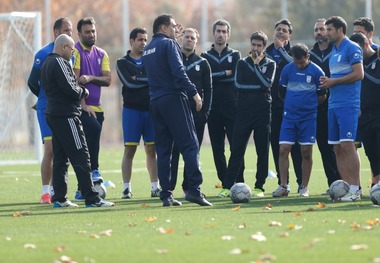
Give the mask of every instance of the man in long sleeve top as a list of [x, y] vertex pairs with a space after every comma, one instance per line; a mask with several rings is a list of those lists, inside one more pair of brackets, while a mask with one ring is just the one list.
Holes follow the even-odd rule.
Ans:
[[122, 89], [123, 102], [122, 123], [124, 139], [124, 152], [122, 160], [122, 175], [124, 186], [122, 198], [127, 199], [132, 198], [131, 181], [133, 159], [135, 155], [138, 144], [139, 145], [141, 137], [143, 137], [146, 156], [146, 162], [152, 186], [151, 193], [151, 197], [158, 197], [159, 193], [157, 173], [156, 154], [154, 143], [154, 135], [151, 115], [149, 111], [149, 87], [145, 67], [142, 61], [143, 50], [146, 45], [148, 36], [146, 30], [142, 28], [134, 28], [130, 34], [130, 44], [131, 48], [123, 58], [118, 59], [116, 67], [119, 78], [123, 86]]
[[[335, 181], [341, 179], [337, 167], [335, 153], [332, 145], [328, 144], [328, 119], [327, 115], [328, 111], [328, 99], [327, 99], [318, 106], [317, 121], [317, 141], [318, 147], [320, 152], [325, 173], [327, 179], [328, 187]], [[325, 23], [326, 19], [321, 18], [316, 20], [314, 27], [314, 35], [316, 42], [311, 50], [309, 51], [310, 55], [310, 60], [322, 68], [326, 76], [330, 76], [329, 63], [330, 54], [333, 47], [333, 43], [329, 43], [328, 39], [326, 35], [326, 28]], [[326, 98], [328, 98], [328, 90]]]
[[[183, 63], [187, 74], [191, 82], [196, 86], [198, 93], [201, 97], [203, 103], [201, 111], [196, 111], [196, 106], [194, 100], [189, 100], [190, 106], [194, 120], [196, 132], [200, 148], [203, 140], [204, 131], [211, 108], [212, 102], [212, 79], [210, 66], [206, 59], [199, 56], [195, 52], [199, 37], [197, 30], [193, 28], [185, 28], [182, 33], [182, 38], [181, 47], [183, 58]], [[178, 173], [179, 151], [177, 146], [173, 147], [171, 166], [171, 178], [172, 190], [175, 189]], [[188, 188], [187, 176], [184, 172], [184, 179], [181, 187], [186, 195]]]
[[263, 32], [259, 31], [253, 33], [250, 38], [251, 52], [247, 57], [239, 60], [237, 64], [235, 84], [238, 91], [238, 106], [232, 141], [231, 156], [228, 164], [227, 175], [223, 181], [223, 188], [222, 192], [226, 192], [223, 196], [229, 196], [229, 190], [233, 185], [243, 164], [244, 157], [250, 135], [253, 131], [254, 142], [256, 147], [257, 159], [256, 179], [254, 191], [254, 195], [260, 197], [264, 196], [264, 187], [268, 172], [268, 165], [270, 138], [271, 100], [270, 90], [275, 74], [276, 66], [274, 61], [265, 57], [264, 52], [268, 39]]
[[[47, 102], [46, 97], [40, 78], [41, 72], [41, 68], [48, 55], [53, 52], [54, 46], [54, 41], [53, 41], [38, 51], [34, 58], [34, 62], [28, 81], [28, 85], [30, 89], [38, 98], [36, 105], [37, 117], [39, 124], [42, 141], [44, 145], [44, 151], [43, 158], [41, 162], [42, 193], [40, 203], [45, 204], [51, 204], [51, 191], [50, 187], [52, 175], [53, 150], [52, 147], [52, 133], [46, 121], [45, 111]], [[55, 39], [62, 34], [72, 35], [72, 24], [69, 18], [62, 17], [56, 20], [53, 27], [54, 35]]]
[[54, 53], [49, 54], [41, 70], [41, 80], [43, 85], [47, 100], [46, 116], [47, 122], [52, 131], [52, 139], [54, 159], [53, 160], [53, 180], [54, 194], [52, 198], [54, 208], [71, 207], [77, 207], [79, 206], [67, 200], [67, 180], [69, 163], [71, 163], [75, 172], [80, 187], [84, 198], [86, 207], [114, 206], [114, 203], [101, 199], [95, 189], [91, 180], [90, 159], [86, 141], [81, 122], [79, 118], [81, 111], [80, 103], [83, 98], [87, 97], [89, 93], [87, 89], [78, 85], [76, 77], [69, 61], [72, 56], [74, 49], [74, 42], [72, 38], [62, 33], [55, 41]]
[[[240, 52], [229, 47], [227, 42], [231, 34], [231, 27], [228, 21], [221, 19], [214, 22], [213, 27], [214, 43], [209, 51], [204, 52], [201, 56], [207, 59], [210, 65], [212, 71], [213, 89], [213, 100], [212, 107], [208, 121], [208, 127], [214, 160], [219, 180], [222, 182], [227, 173], [227, 163], [225, 153], [225, 140], [226, 134], [231, 148], [232, 140], [232, 136], [236, 115], [237, 105], [237, 92], [234, 84], [235, 78], [235, 71], [236, 65], [241, 56]], [[244, 165], [236, 181], [244, 182], [243, 175]]]
[[183, 204], [173, 198], [170, 180], [170, 162], [173, 145], [174, 142], [178, 147], [184, 159], [186, 172], [189, 179], [189, 191], [185, 198], [188, 201], [196, 203], [203, 206], [209, 206], [213, 205], [206, 200], [200, 190], [200, 186], [202, 182], [202, 175], [199, 165], [199, 145], [195, 130], [195, 127], [189, 104], [188, 96], [195, 101], [197, 112], [202, 108], [202, 101], [194, 84], [190, 82], [185, 71], [182, 60], [181, 50], [175, 39], [178, 27], [172, 15], [164, 14], [157, 17], [153, 24], [153, 31], [154, 35], [152, 40], [144, 50], [143, 58], [143, 62], [147, 70], [150, 95], [151, 110], [155, 135], [155, 143], [157, 154], [157, 161], [158, 175], [162, 190], [160, 196], [164, 206], [180, 206]]
[[[265, 52], [266, 56], [276, 62], [276, 73], [271, 90], [272, 100], [272, 109], [271, 132], [271, 146], [278, 179], [279, 186], [281, 177], [279, 167], [279, 139], [281, 127], [284, 103], [279, 96], [279, 81], [282, 69], [289, 63], [293, 61], [293, 60], [290, 54], [290, 40], [292, 33], [292, 26], [289, 20], [283, 19], [275, 23], [274, 42], [268, 46]], [[302, 182], [302, 173], [301, 168], [302, 158], [300, 150], [300, 145], [297, 143], [293, 145], [291, 152], [294, 170], [297, 178], [298, 188]], [[290, 191], [289, 185], [288, 190]]]

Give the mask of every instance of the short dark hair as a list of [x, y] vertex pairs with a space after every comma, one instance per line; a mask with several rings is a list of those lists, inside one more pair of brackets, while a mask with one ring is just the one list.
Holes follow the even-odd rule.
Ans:
[[326, 26], [330, 24], [332, 24], [335, 29], [343, 28], [343, 33], [346, 34], [347, 27], [347, 23], [346, 22], [342, 17], [338, 16], [333, 16], [326, 20], [325, 24]]
[[288, 19], [284, 19], [277, 21], [275, 24], [275, 29], [276, 29], [278, 25], [283, 24], [288, 26], [289, 28], [289, 33], [292, 34], [293, 29], [291, 23]]
[[68, 22], [71, 23], [71, 20], [69, 18], [65, 17], [61, 17], [59, 18], [55, 21], [53, 26], [53, 30], [60, 30], [64, 22]]
[[303, 43], [298, 43], [291, 47], [291, 49], [290, 52], [294, 58], [299, 59], [300, 59], [307, 56], [309, 53], [308, 47]]
[[153, 34], [156, 34], [159, 30], [161, 25], [169, 26], [171, 22], [170, 20], [175, 18], [174, 17], [172, 14], [163, 14], [159, 16], [154, 20], [153, 27]]
[[218, 26], [227, 26], [227, 33], [230, 33], [231, 32], [231, 28], [230, 24], [227, 20], [221, 19], [216, 20], [213, 24], [213, 33], [215, 33], [216, 27], [216, 26], [220, 25]]
[[140, 33], [141, 34], [147, 34], [147, 32], [145, 28], [141, 28], [137, 27], [138, 28], [134, 28], [130, 33], [130, 35], [129, 39], [133, 39], [134, 40], [136, 39], [138, 34]]
[[365, 31], [369, 32], [373, 32], [375, 28], [375, 26], [373, 20], [367, 17], [360, 17], [353, 22], [353, 26], [362, 26], [365, 30]]
[[257, 31], [255, 32], [251, 35], [250, 40], [252, 43], [252, 40], [257, 40], [262, 41], [264, 46], [266, 46], [268, 39], [267, 35], [263, 32], [261, 31]]
[[86, 17], [81, 19], [80, 19], [77, 24], [77, 28], [78, 32], [81, 32], [82, 26], [85, 25], [94, 25], [94, 26], [96, 25], [95, 21], [93, 17]]
[[350, 40], [356, 43], [363, 49], [365, 47], [365, 43], [369, 43], [369, 41], [367, 37], [362, 33], [361, 32], [357, 32], [352, 35], [351, 34]]
[[198, 31], [194, 28], [189, 28], [191, 27], [183, 29], [182, 34], [183, 35], [187, 32], [193, 32], [196, 36], [196, 37], [198, 40], [200, 36]]

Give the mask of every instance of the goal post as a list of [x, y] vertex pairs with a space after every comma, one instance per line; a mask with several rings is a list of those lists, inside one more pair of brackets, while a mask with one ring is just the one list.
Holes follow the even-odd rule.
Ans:
[[36, 101], [36, 97], [30, 91], [27, 84], [28, 78], [33, 64], [34, 54], [42, 47], [41, 38], [41, 12], [12, 12], [0, 14], [0, 123], [0, 165], [36, 163], [41, 162], [43, 153], [42, 145], [36, 113], [32, 108]]

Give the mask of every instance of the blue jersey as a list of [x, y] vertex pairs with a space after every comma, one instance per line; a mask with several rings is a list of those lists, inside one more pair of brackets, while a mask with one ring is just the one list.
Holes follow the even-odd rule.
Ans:
[[32, 74], [37, 74], [34, 76], [34, 80], [38, 81], [38, 86], [39, 84], [40, 88], [38, 95], [38, 100], [36, 105], [37, 109], [45, 109], [46, 107], [47, 101], [45, 93], [43, 89], [42, 84], [40, 78], [40, 73], [42, 66], [46, 59], [49, 53], [52, 53], [54, 49], [54, 42], [51, 42], [38, 51], [35, 56], [34, 59], [33, 68], [36, 69], [32, 71]]
[[317, 117], [318, 97], [317, 91], [320, 91], [319, 84], [320, 86], [319, 78], [325, 75], [322, 69], [314, 63], [310, 61], [310, 63], [305, 69], [298, 69], [294, 62], [287, 64], [282, 71], [280, 77], [279, 84], [286, 87], [286, 96], [284, 104], [284, 118], [295, 120], [305, 120]]
[[[331, 76], [331, 78], [337, 78], [342, 77], [349, 74], [353, 72], [352, 65], [359, 63], [363, 63], [363, 59], [362, 52], [361, 48], [355, 43], [345, 37], [338, 47], [334, 46], [332, 51], [330, 55], [329, 65]], [[360, 108], [360, 99], [361, 79], [354, 82], [347, 84], [341, 84], [335, 85], [330, 88], [329, 108], [334, 108], [351, 107]]]

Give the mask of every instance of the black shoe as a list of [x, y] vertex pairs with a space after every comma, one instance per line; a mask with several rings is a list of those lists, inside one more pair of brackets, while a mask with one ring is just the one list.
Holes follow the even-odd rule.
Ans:
[[188, 193], [185, 197], [185, 201], [186, 200], [190, 202], [198, 204], [202, 206], [212, 206], [212, 203], [208, 202], [204, 197], [204, 195], [196, 196]]
[[132, 194], [129, 190], [129, 188], [126, 188], [123, 192], [122, 199], [128, 199], [132, 198]]
[[163, 202], [163, 206], [182, 206], [182, 203], [176, 200], [171, 196], [162, 200]]

